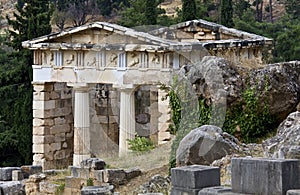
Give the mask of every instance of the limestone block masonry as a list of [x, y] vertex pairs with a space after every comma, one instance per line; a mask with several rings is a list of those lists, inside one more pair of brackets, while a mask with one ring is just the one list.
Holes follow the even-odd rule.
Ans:
[[171, 195], [181, 195], [185, 194], [194, 195], [198, 195], [199, 191], [204, 188], [206, 187], [219, 186], [220, 184], [220, 170], [218, 167], [214, 167], [199, 165], [192, 165], [190, 166], [186, 166], [182, 167], [174, 168], [171, 169], [171, 174], [172, 186]]
[[73, 126], [72, 103], [72, 88], [67, 87], [66, 83], [33, 83], [34, 92], [33, 93], [33, 154], [33, 164], [42, 166], [44, 170], [55, 168], [66, 167], [72, 163], [73, 141]]
[[232, 158], [232, 190], [236, 192], [265, 195], [285, 195], [288, 189], [299, 189], [300, 187], [299, 161], [297, 160], [274, 159], [252, 158]]

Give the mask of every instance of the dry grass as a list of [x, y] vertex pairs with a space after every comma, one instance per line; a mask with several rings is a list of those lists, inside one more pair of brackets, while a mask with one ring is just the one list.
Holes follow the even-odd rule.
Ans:
[[161, 145], [150, 151], [141, 153], [130, 153], [125, 156], [120, 157], [116, 156], [111, 157], [113, 156], [100, 157], [104, 160], [108, 166], [108, 168], [120, 168], [127, 169], [135, 167], [138, 168], [143, 171], [148, 171], [152, 169], [163, 167], [163, 166], [168, 164], [171, 148], [171, 142], [168, 142], [168, 143]]

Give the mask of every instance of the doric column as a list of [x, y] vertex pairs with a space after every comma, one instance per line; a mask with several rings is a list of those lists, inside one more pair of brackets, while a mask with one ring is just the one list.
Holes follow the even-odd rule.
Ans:
[[83, 160], [91, 157], [90, 144], [90, 124], [89, 103], [89, 88], [87, 84], [86, 85], [82, 84], [84, 85], [73, 85], [72, 84], [75, 95], [74, 112], [74, 146], [73, 165], [76, 166], [80, 165], [80, 162]]
[[128, 152], [128, 140], [134, 139], [135, 135], [135, 108], [134, 93], [134, 89], [132, 88], [122, 88], [120, 91], [120, 124], [119, 145], [119, 156], [126, 154], [126, 152]]

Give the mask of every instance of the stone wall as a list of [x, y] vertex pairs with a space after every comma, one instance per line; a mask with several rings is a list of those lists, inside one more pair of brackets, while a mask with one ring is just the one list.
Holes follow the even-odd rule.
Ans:
[[118, 148], [119, 138], [119, 118], [120, 96], [118, 91], [110, 85], [106, 84], [97, 84], [95, 88], [90, 91], [91, 106], [90, 110], [91, 114], [91, 149], [92, 154], [96, 156], [100, 156], [106, 153], [110, 154], [114, 152], [117, 152]]
[[72, 102], [72, 88], [67, 87], [66, 83], [33, 83], [34, 90], [33, 97], [33, 160], [33, 164], [43, 166], [43, 169], [47, 169], [67, 167], [72, 162], [73, 144], [73, 125]]

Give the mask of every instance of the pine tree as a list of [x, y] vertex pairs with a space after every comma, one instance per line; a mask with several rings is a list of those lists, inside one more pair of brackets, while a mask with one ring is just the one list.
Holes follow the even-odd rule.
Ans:
[[32, 160], [32, 95], [32, 88], [31, 84], [32, 76], [32, 71], [31, 66], [33, 62], [32, 52], [26, 49], [22, 48], [22, 41], [50, 33], [51, 31], [50, 21], [51, 11], [49, 1], [41, 0], [24, 0], [19, 2], [16, 6], [17, 11], [14, 15], [16, 19], [14, 20], [7, 18], [9, 24], [13, 30], [9, 30], [10, 42], [7, 44], [15, 50], [9, 53], [3, 50], [0, 50], [3, 55], [0, 55], [0, 95], [2, 99], [0, 103], [0, 166], [17, 166], [27, 164], [31, 164]]
[[234, 26], [233, 19], [233, 9], [232, 0], [221, 0], [220, 22], [223, 25], [228, 27], [232, 27]]
[[158, 24], [159, 15], [165, 12], [157, 6], [163, 1], [161, 0], [130, 0], [129, 2], [129, 6], [123, 10], [121, 12], [121, 18], [119, 21], [120, 24], [127, 27], [132, 27], [146, 25], [153, 25]]
[[195, 0], [182, 0], [182, 6], [181, 21], [187, 21], [197, 19], [196, 16], [197, 11], [196, 8], [196, 4]]

